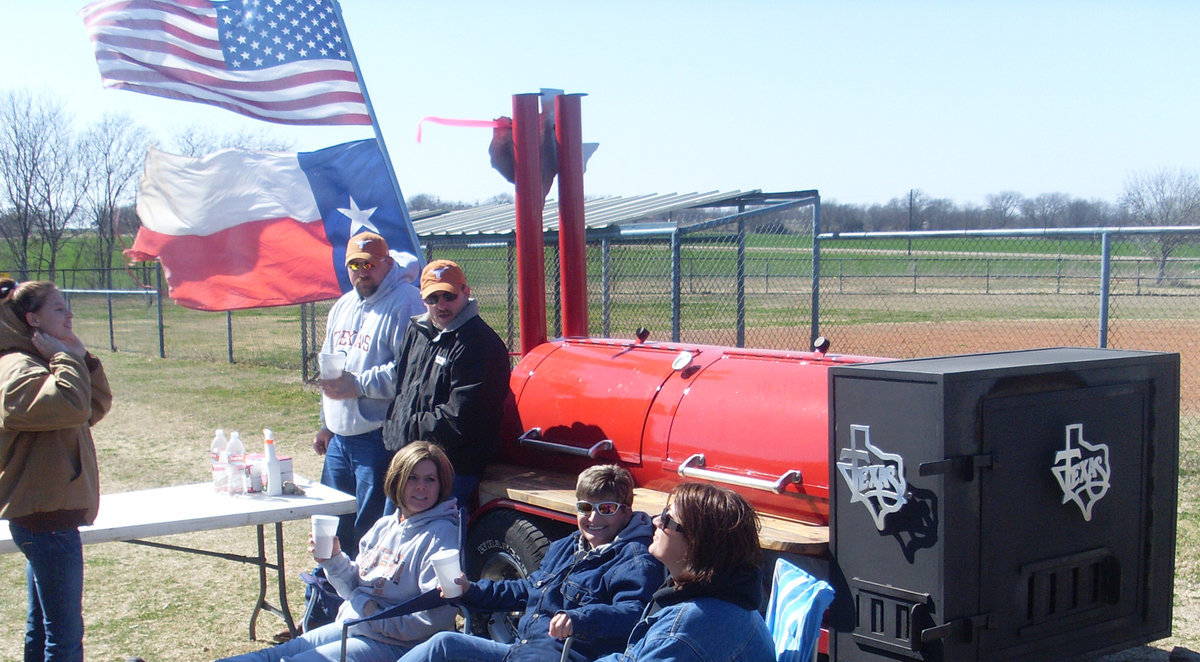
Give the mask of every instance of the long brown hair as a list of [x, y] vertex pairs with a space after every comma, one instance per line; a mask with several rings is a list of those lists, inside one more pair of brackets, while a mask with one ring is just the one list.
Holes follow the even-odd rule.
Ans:
[[758, 534], [760, 527], [758, 515], [744, 497], [730, 490], [705, 483], [682, 483], [674, 489], [672, 499], [676, 517], [689, 544], [683, 571], [671, 578], [677, 586], [698, 582], [711, 582], [714, 577], [728, 573], [743, 565], [757, 565], [762, 557]]

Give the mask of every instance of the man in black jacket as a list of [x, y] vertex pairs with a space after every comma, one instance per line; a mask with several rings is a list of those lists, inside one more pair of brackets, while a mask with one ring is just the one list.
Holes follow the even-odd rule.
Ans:
[[435, 443], [445, 450], [455, 470], [454, 495], [462, 507], [468, 506], [486, 465], [499, 446], [504, 402], [509, 392], [510, 365], [507, 345], [479, 316], [477, 302], [472, 298], [462, 268], [448, 260], [436, 260], [425, 266], [420, 281], [420, 292], [428, 313], [413, 317], [406, 331], [398, 358], [397, 395], [384, 431], [385, 443], [394, 450], [418, 439]]

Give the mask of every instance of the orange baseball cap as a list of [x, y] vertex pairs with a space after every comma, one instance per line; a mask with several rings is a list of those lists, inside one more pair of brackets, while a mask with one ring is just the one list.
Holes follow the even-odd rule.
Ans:
[[459, 295], [467, 284], [464, 274], [460, 266], [449, 260], [435, 260], [427, 265], [423, 270], [420, 282], [420, 296], [424, 298], [435, 292], [449, 292]]
[[388, 247], [385, 239], [376, 233], [368, 232], [362, 232], [351, 238], [347, 245], [345, 261], [347, 265], [352, 261], [361, 259], [378, 263], [382, 259], [389, 256]]

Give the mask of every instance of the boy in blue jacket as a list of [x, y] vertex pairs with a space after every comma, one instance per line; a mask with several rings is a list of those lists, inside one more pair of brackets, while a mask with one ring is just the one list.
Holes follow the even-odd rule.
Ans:
[[525, 579], [498, 581], [484, 579], [472, 585], [464, 575], [457, 580], [465, 589], [461, 600], [468, 608], [489, 611], [523, 610], [514, 644], [504, 644], [461, 633], [443, 632], [411, 650], [399, 662], [437, 662], [466, 659], [484, 662], [542, 662], [561, 659], [564, 638], [574, 636], [570, 660], [582, 662], [622, 650], [632, 629], [652, 595], [665, 579], [664, 566], [647, 551], [655, 529], [648, 514], [632, 511], [634, 481], [628, 470], [616, 465], [597, 465], [582, 471], [576, 483], [578, 531], [551, 544], [539, 568]]

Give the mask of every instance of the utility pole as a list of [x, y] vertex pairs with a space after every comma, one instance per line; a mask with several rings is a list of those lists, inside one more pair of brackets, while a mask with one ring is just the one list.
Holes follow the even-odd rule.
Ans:
[[[909, 199], [909, 206], [908, 229], [910, 233], [913, 231], [914, 207], [914, 190], [910, 188]], [[912, 239], [910, 235], [908, 238], [908, 248], [907, 252], [911, 257], [912, 250], [911, 252]]]

